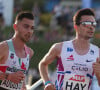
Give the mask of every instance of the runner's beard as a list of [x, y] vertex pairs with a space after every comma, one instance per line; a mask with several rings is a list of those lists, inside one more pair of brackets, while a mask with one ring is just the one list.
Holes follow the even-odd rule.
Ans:
[[30, 41], [31, 37], [25, 37], [20, 39], [25, 43], [29, 41]]

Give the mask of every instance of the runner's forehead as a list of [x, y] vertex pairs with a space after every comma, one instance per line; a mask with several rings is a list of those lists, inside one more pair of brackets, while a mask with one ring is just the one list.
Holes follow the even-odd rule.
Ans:
[[18, 23], [21, 23], [25, 25], [34, 26], [32, 27], [36, 26], [34, 24], [34, 20], [30, 20], [30, 19], [25, 18]]
[[88, 21], [95, 22], [96, 21], [94, 17], [92, 16], [84, 15], [86, 16], [82, 16], [81, 18], [81, 22]]

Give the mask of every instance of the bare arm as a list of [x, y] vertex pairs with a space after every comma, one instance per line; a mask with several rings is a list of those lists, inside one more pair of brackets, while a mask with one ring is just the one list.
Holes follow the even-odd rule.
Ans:
[[94, 63], [93, 64], [93, 69], [98, 81], [99, 87], [100, 85], [100, 58], [97, 58], [96, 62]]
[[8, 46], [6, 42], [4, 41], [5, 42], [1, 42], [0, 45], [0, 64], [5, 64], [6, 61], [8, 57], [8, 52], [9, 54], [8, 50]]
[[[22, 79], [23, 81], [24, 76], [23, 72], [19, 71], [12, 73], [6, 74], [8, 73], [2, 72], [0, 70], [0, 80], [2, 80], [6, 79], [10, 80], [15, 83], [19, 83]], [[9, 51], [9, 49], [7, 44], [4, 40], [4, 42], [1, 42], [0, 45], [0, 64], [5, 64], [8, 57]], [[6, 78], [6, 76], [7, 76], [7, 77]]]
[[98, 82], [99, 86], [100, 86], [100, 47], [99, 49], [99, 58], [97, 58], [97, 62], [99, 65], [98, 64], [99, 68], [98, 66], [99, 70], [99, 72], [98, 70], [99, 74], [98, 72], [96, 75]]
[[[98, 81], [98, 85], [100, 86], [100, 54], [98, 59], [97, 57], [97, 59], [95, 63], [93, 63], [93, 69], [95, 74]], [[100, 53], [100, 48], [99, 50], [99, 55]]]
[[[6, 60], [8, 56], [8, 49], [7, 44], [4, 40], [3, 42], [0, 42], [0, 64], [5, 64]], [[1, 71], [0, 72], [0, 80], [4, 80], [6, 77], [6, 73]]]
[[44, 83], [49, 80], [48, 73], [48, 65], [52, 63], [56, 58], [60, 56], [61, 49], [62, 43], [58, 43], [56, 44], [55, 44], [51, 47], [49, 51], [43, 58], [40, 62], [39, 64], [39, 68], [40, 74], [44, 82]]

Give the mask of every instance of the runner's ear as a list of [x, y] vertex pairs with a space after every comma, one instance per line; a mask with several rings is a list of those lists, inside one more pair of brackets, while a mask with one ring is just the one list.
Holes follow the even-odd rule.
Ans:
[[74, 25], [74, 29], [76, 30], [77, 29], [77, 25]]
[[13, 24], [13, 28], [16, 29], [16, 24]]

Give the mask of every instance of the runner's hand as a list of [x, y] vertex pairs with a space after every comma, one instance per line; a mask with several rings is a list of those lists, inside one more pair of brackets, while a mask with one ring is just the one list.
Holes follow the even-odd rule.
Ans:
[[10, 73], [8, 76], [8, 80], [9, 80], [17, 84], [18, 83], [20, 83], [25, 77], [23, 72], [22, 71], [18, 71], [14, 73]]
[[44, 89], [45, 90], [56, 90], [55, 86], [52, 84], [47, 84]]
[[94, 63], [93, 64], [93, 69], [95, 74], [100, 74], [100, 58], [97, 58], [96, 62]]
[[0, 73], [0, 80], [4, 80], [5, 78], [5, 77], [4, 73]]

